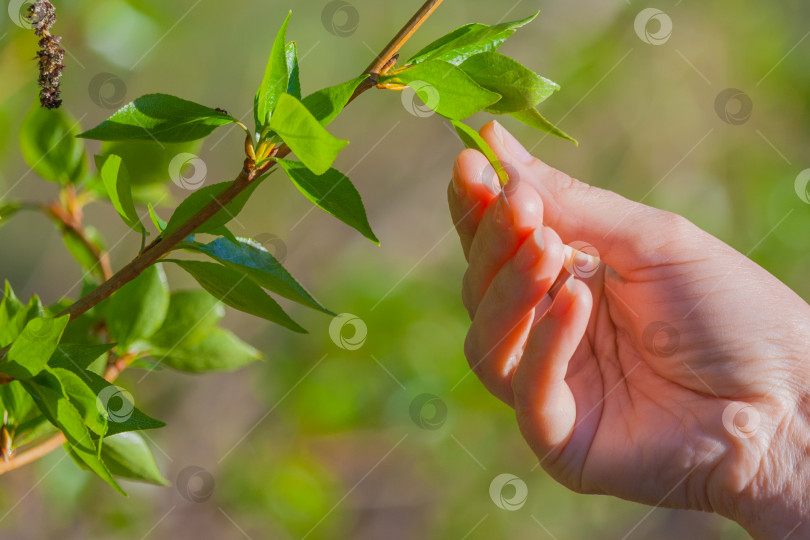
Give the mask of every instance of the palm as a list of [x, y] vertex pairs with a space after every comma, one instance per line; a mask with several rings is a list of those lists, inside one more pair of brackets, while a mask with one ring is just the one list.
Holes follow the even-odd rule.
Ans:
[[[715, 469], [733, 439], [734, 424], [723, 425], [723, 412], [733, 401], [744, 401], [761, 410], [773, 386], [765, 382], [779, 377], [780, 364], [771, 365], [768, 374], [743, 366], [746, 359], [769, 352], [762, 349], [774, 330], [760, 311], [752, 318], [749, 310], [732, 310], [743, 301], [756, 304], [756, 299], [739, 297], [749, 277], [761, 279], [766, 272], [723, 244], [701, 233], [699, 240], [706, 243], [705, 249], [723, 250], [711, 263], [701, 260], [676, 260], [653, 269], [631, 273], [627, 281], [603, 269], [589, 280], [594, 301], [593, 312], [585, 335], [571, 360], [566, 381], [574, 397], [577, 421], [570, 439], [561, 451], [549, 453], [545, 467], [562, 482], [584, 492], [602, 492], [653, 504], [710, 509], [708, 496], [712, 482], [710, 471]], [[735, 343], [730, 353], [725, 331], [730, 327], [746, 338], [746, 342]], [[736, 417], [738, 435], [755, 426], [757, 418]], [[768, 275], [774, 286], [768, 294], [786, 295], [784, 287]], [[662, 479], [660, 472], [671, 466], [677, 473]], [[694, 275], [705, 277], [695, 282]]]

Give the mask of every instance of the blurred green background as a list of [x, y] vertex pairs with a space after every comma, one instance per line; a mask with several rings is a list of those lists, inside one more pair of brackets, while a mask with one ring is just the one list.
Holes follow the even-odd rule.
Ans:
[[[140, 408], [168, 422], [168, 428], [147, 433], [172, 489], [128, 484], [129, 501], [76, 467], [61, 451], [0, 479], [0, 537], [5, 539], [242, 538], [559, 538], [746, 538], [740, 528], [713, 515], [647, 508], [611, 498], [575, 495], [548, 479], [519, 435], [511, 411], [487, 394], [468, 369], [461, 350], [468, 321], [458, 294], [465, 265], [446, 210], [445, 191], [460, 144], [441, 118], [410, 115], [397, 93], [369, 92], [347, 109], [330, 131], [352, 141], [335, 164], [356, 182], [382, 246], [378, 248], [312, 205], [279, 175], [263, 185], [231, 228], [236, 234], [258, 236], [286, 253], [285, 264], [331, 310], [355, 314], [367, 327], [366, 341], [356, 350], [341, 349], [329, 338], [329, 318], [291, 305], [290, 312], [312, 332], [302, 337], [230, 311], [226, 325], [265, 352], [266, 361], [235, 373], [194, 377], [171, 372], [127, 371], [120, 383], [132, 392]], [[447, 0], [403, 52], [406, 56], [436, 37], [467, 22], [497, 23], [543, 9], [540, 18], [510, 39], [503, 50], [563, 86], [540, 110], [581, 142], [580, 148], [503, 120], [536, 155], [576, 177], [684, 215], [763, 265], [805, 298], [810, 298], [810, 209], [794, 188], [797, 175], [810, 166], [809, 4], [745, 0], [632, 2]], [[69, 53], [63, 82], [65, 107], [89, 129], [118, 106], [147, 92], [167, 92], [242, 116], [249, 112], [274, 34], [288, 8], [294, 11], [287, 37], [298, 41], [304, 93], [350, 78], [364, 68], [419, 5], [419, 0], [405, 2], [298, 0], [72, 1], [54, 1], [60, 15], [56, 29]], [[0, 13], [0, 188], [5, 200], [49, 200], [57, 190], [29, 173], [17, 146], [18, 128], [36, 93], [35, 37]], [[40, 294], [47, 303], [76, 292], [80, 274], [52, 226], [39, 215], [24, 213], [0, 229], [0, 277], [9, 279], [20, 297]], [[206, 184], [233, 178], [241, 166], [243, 135], [223, 128], [206, 140], [197, 152], [206, 165]], [[108, 204], [96, 203], [86, 209], [86, 220], [106, 236], [114, 266], [124, 265], [140, 247]], [[501, 510], [489, 496], [490, 481], [503, 472], [518, 476], [529, 488], [525, 506], [515, 511]], [[672, 34], [657, 45], [645, 42], [633, 27], [638, 13], [648, 7], [659, 8], [672, 20]], [[650, 42], [663, 34], [659, 21], [651, 20], [641, 34]], [[192, 287], [190, 279], [169, 267], [173, 287]], [[745, 95], [729, 101], [718, 97], [729, 87]], [[176, 202], [188, 193], [168, 183]], [[477, 128], [488, 119], [483, 114], [470, 122]]]

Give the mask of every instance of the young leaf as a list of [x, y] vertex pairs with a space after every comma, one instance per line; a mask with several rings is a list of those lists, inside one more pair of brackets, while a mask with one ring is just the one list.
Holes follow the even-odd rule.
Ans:
[[308, 332], [292, 320], [284, 311], [280, 305], [244, 274], [218, 264], [198, 261], [182, 260], [168, 260], [187, 271], [203, 288], [226, 304], [239, 310], [265, 319], [300, 333]]
[[105, 438], [101, 453], [101, 458], [114, 476], [140, 481], [163, 486], [169, 486], [170, 482], [163, 477], [158, 468], [153, 455], [143, 436], [133, 432], [127, 432]]
[[220, 301], [204, 290], [185, 290], [172, 293], [167, 315], [161, 327], [149, 340], [150, 344], [163, 350], [169, 350], [181, 342], [195, 344], [202, 340], [214, 329], [225, 313], [224, 308]]
[[559, 89], [558, 85], [547, 79], [538, 75], [513, 59], [495, 52], [488, 52], [471, 56], [458, 66], [479, 85], [501, 95], [501, 99], [487, 108], [488, 112], [500, 114], [518, 111], [533, 107], [550, 96], [555, 91]]
[[228, 228], [223, 225], [209, 232], [211, 234], [216, 236], [220, 236], [235, 243], [239, 242], [236, 237]]
[[20, 210], [20, 205], [15, 203], [5, 204], [0, 205], [0, 227], [6, 224], [9, 219]]
[[115, 344], [90, 344], [60, 343], [48, 361], [48, 366], [55, 368], [63, 368], [77, 370], [82, 370], [87, 369], [87, 367], [101, 356], [106, 354], [113, 348]]
[[267, 125], [278, 101], [279, 97], [287, 91], [289, 80], [287, 57], [285, 49], [286, 30], [292, 13], [288, 12], [275, 39], [268, 61], [263, 78], [254, 99], [254, 115], [256, 123], [256, 131], [261, 133]]
[[135, 342], [149, 338], [161, 325], [166, 315], [169, 304], [169, 291], [166, 277], [160, 264], [156, 264], [149, 267], [133, 280], [114, 293], [107, 303], [104, 309], [107, 321], [107, 325], [112, 336], [118, 343], [118, 350], [124, 351]]
[[301, 92], [299, 68], [297, 53], [297, 45], [295, 41], [287, 43], [285, 49], [286, 63], [289, 80], [286, 92], [294, 96], [299, 99], [301, 99]]
[[81, 416], [86, 426], [99, 437], [103, 437], [106, 433], [108, 428], [107, 423], [107, 418], [101, 415], [97, 403], [98, 397], [96, 393], [91, 390], [86, 381], [74, 372], [68, 369], [62, 368], [48, 368], [48, 372], [55, 376], [61, 384], [70, 403], [74, 406]]
[[165, 426], [166, 424], [147, 415], [137, 408], [131, 400], [117, 387], [99, 375], [91, 371], [78, 371], [67, 367], [81, 377], [95, 394], [104, 397], [97, 402], [98, 407], [103, 407], [108, 417], [107, 436], [123, 432], [160, 428]]
[[[176, 230], [186, 221], [223, 192], [231, 183], [223, 182], [204, 187], [194, 192], [177, 207], [161, 233], [164, 238]], [[255, 189], [267, 176], [263, 176], [252, 181], [250, 185], [197, 229], [194, 233], [209, 233], [224, 225], [237, 216], [241, 211]]]
[[269, 123], [269, 128], [277, 133], [303, 163], [316, 174], [322, 174], [327, 171], [334, 161], [341, 149], [347, 145], [348, 141], [339, 139], [330, 134], [298, 99], [285, 93], [278, 98], [278, 102]]
[[144, 228], [137, 213], [133, 201], [129, 174], [120, 156], [113, 154], [95, 156], [95, 163], [111, 201], [116, 210], [127, 225], [137, 232], [144, 232]]
[[33, 398], [35, 403], [46, 418], [63, 432], [67, 440], [67, 445], [84, 464], [108, 483], [121, 494], [126, 495], [117, 483], [98, 456], [98, 448], [92, 438], [81, 416], [74, 406], [70, 403], [58, 378], [48, 371], [44, 371], [32, 379], [21, 383]]
[[540, 13], [536, 11], [533, 15], [516, 21], [502, 23], [492, 26], [474, 23], [463, 26], [431, 43], [414, 55], [406, 64], [416, 64], [431, 60], [442, 60], [457, 65], [473, 55], [496, 50], [504, 41], [514, 33], [516, 29], [532, 21]]
[[300, 285], [275, 257], [268, 252], [261, 244], [250, 239], [238, 238], [233, 242], [224, 238], [219, 238], [207, 244], [196, 243], [186, 244], [183, 247], [206, 254], [218, 262], [237, 271], [245, 274], [257, 284], [284, 297], [316, 310], [332, 315], [335, 315], [319, 303]]
[[30, 396], [25, 390], [19, 381], [12, 381], [8, 383], [0, 386], [0, 409], [8, 414], [8, 423], [12, 425], [18, 425], [25, 421], [34, 405]]
[[509, 180], [508, 174], [503, 167], [495, 153], [485, 140], [481, 137], [479, 133], [462, 122], [451, 120], [451, 122], [466, 148], [471, 148], [480, 151], [487, 159], [497, 174], [501, 185], [506, 184]]
[[152, 356], [158, 358], [162, 364], [177, 370], [194, 373], [202, 373], [216, 371], [231, 371], [257, 361], [261, 359], [261, 353], [227, 330], [215, 328], [203, 340], [196, 343], [181, 340], [176, 346], [167, 349], [156, 348], [151, 351]]
[[85, 176], [87, 167], [84, 151], [84, 144], [74, 137], [79, 123], [63, 109], [44, 109], [37, 104], [24, 119], [20, 133], [20, 148], [26, 162], [36, 174], [46, 180], [63, 184], [80, 182]]
[[405, 69], [390, 75], [381, 77], [381, 82], [393, 82], [411, 85], [418, 96], [429, 107], [447, 118], [459, 120], [466, 118], [500, 100], [500, 95], [481, 87], [459, 68], [447, 62], [440, 60], [430, 60]]
[[109, 118], [94, 128], [82, 133], [77, 137], [106, 141], [127, 140], [134, 141], [139, 140], [154, 141], [165, 143], [191, 141], [206, 137], [217, 127], [237, 121], [227, 114], [199, 104], [166, 94], [149, 94], [138, 98], [117, 111]]
[[302, 193], [319, 207], [357, 230], [375, 244], [380, 244], [369, 224], [363, 204], [359, 194], [349, 179], [345, 175], [334, 169], [330, 169], [321, 175], [317, 175], [299, 162], [281, 159], [277, 161]]
[[5, 281], [3, 301], [0, 304], [0, 347], [5, 347], [18, 337], [27, 323], [37, 317], [44, 317], [44, 312], [40, 300], [34, 295], [27, 306], [21, 303], [15, 295], [8, 281]]
[[158, 216], [151, 203], [147, 203], [148, 210], [150, 218], [153, 224], [158, 231], [162, 233], [165, 229], [167, 225], [165, 221]]
[[572, 142], [578, 147], [578, 141], [557, 127], [545, 118], [534, 107], [526, 110], [509, 113], [512, 117], [534, 128]]
[[367, 79], [367, 75], [362, 75], [343, 83], [322, 89], [314, 93], [309, 95], [302, 100], [303, 105], [309, 110], [322, 126], [327, 126], [342, 111], [357, 88], [363, 81]]
[[69, 318], [66, 314], [65, 316], [58, 318], [34, 318], [26, 324], [21, 333], [14, 341], [7, 354], [6, 359], [0, 362], [0, 371], [18, 379], [28, 379], [36, 375], [46, 367], [48, 360], [56, 349]]

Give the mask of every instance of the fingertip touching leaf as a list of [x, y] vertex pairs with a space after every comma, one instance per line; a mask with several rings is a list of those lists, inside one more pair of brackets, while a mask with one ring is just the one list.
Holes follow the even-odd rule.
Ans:
[[165, 143], [192, 141], [205, 137], [218, 127], [235, 122], [236, 119], [221, 111], [167, 94], [149, 94], [138, 98], [124, 106], [102, 123], [78, 136], [82, 138], [109, 141], [127, 140], [132, 141], [144, 140]]
[[375, 244], [379, 244], [379, 240], [371, 229], [361, 197], [347, 176], [334, 169], [329, 169], [323, 174], [317, 175], [300, 162], [282, 159], [276, 159], [293, 182], [304, 195], [319, 207], [358, 231]]
[[299, 100], [292, 95], [284, 93], [279, 98], [269, 124], [270, 129], [277, 133], [280, 137], [306, 166], [316, 174], [322, 174], [329, 169], [340, 151], [347, 145], [348, 141], [337, 138], [330, 134]]
[[487, 159], [495, 171], [499, 179], [500, 184], [503, 185], [510, 181], [508, 175], [494, 151], [480, 135], [477, 131], [460, 121], [451, 120], [453, 126], [466, 148], [471, 148], [480, 151]]

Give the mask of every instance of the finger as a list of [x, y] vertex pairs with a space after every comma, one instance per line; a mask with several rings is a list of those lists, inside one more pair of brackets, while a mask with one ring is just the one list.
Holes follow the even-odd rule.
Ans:
[[547, 314], [531, 331], [524, 353], [512, 379], [512, 386], [518, 423], [522, 433], [537, 453], [541, 455], [566, 442], [572, 433], [576, 418], [575, 398], [565, 380], [568, 365], [583, 337], [589, 320], [592, 304], [591, 292], [582, 281], [570, 278], [560, 290]]
[[489, 391], [509, 405], [513, 404], [511, 382], [513, 373], [534, 319], [534, 309], [548, 292], [563, 265], [564, 247], [556, 233], [548, 227], [542, 227], [535, 230], [523, 243], [513, 258], [503, 265], [484, 295], [465, 341], [465, 353], [471, 367]]
[[542, 201], [535, 189], [516, 178], [507, 182], [494, 204], [490, 204], [485, 211], [472, 242], [469, 255], [469, 266], [464, 278], [463, 298], [472, 318], [489, 284], [505, 262], [513, 256], [524, 239], [542, 224]]
[[491, 181], [494, 176], [494, 169], [492, 175], [486, 173], [487, 168], [492, 169], [491, 165], [481, 153], [475, 150], [465, 149], [459, 155], [454, 165], [453, 176], [448, 189], [448, 201], [453, 222], [461, 242], [465, 257], [468, 257], [469, 249], [484, 211], [501, 189]]
[[518, 171], [521, 177], [537, 189], [543, 199], [545, 224], [555, 229], [560, 235], [564, 243], [584, 242], [594, 247], [600, 258], [620, 273], [638, 268], [657, 264], [665, 256], [659, 249], [672, 240], [674, 227], [688, 224], [687, 220], [674, 214], [656, 209], [627, 199], [615, 193], [597, 188], [576, 180], [533, 157], [512, 135], [496, 122], [492, 122], [481, 128], [481, 135], [493, 149], [501, 161]]

